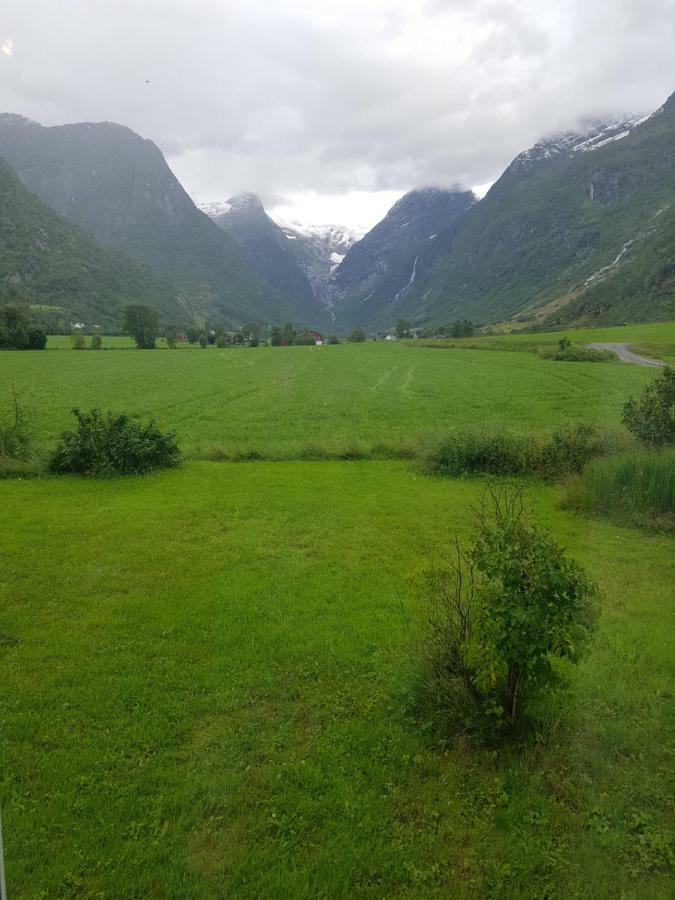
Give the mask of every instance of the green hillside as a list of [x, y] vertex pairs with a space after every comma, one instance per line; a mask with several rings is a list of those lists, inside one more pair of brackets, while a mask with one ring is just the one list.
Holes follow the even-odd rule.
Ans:
[[[657, 112], [626, 137], [569, 157], [563, 154], [516, 177], [509, 169], [480, 202], [466, 212], [449, 254], [431, 278], [397, 308], [396, 315], [407, 315], [422, 325], [466, 317], [478, 322], [495, 322], [510, 318], [535, 319], [534, 311], [560, 299], [577, 299], [587, 280], [616, 261], [627, 243], [633, 251], [620, 260], [612, 279], [589, 283], [589, 304], [579, 301], [564, 318], [591, 320], [593, 304], [600, 304], [599, 322], [667, 318], [673, 315], [672, 285], [666, 272], [675, 257], [675, 234], [668, 209], [675, 200], [675, 95]], [[388, 325], [391, 309], [369, 324]]]
[[19, 115], [0, 114], [0, 155], [8, 161], [24, 184], [58, 213], [90, 233], [96, 240], [124, 252], [168, 279], [180, 293], [186, 313], [217, 323], [239, 324], [254, 319], [263, 323], [304, 320], [304, 307], [292, 297], [287, 297], [265, 285], [244, 261], [234, 241], [196, 207], [170, 169], [157, 146], [123, 126], [106, 122], [44, 127]]
[[9, 302], [31, 307], [34, 317], [54, 327], [67, 328], [74, 320], [114, 329], [121, 327], [121, 309], [125, 304], [142, 301], [159, 310], [165, 317], [181, 321], [185, 315], [170, 284], [152, 273], [145, 267], [121, 253], [103, 247], [77, 227], [66, 221], [28, 190], [19, 180], [7, 163], [0, 159], [0, 304]]

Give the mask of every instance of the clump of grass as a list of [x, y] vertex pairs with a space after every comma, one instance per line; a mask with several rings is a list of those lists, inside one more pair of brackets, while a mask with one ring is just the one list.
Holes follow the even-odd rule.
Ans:
[[568, 485], [564, 505], [610, 519], [616, 523], [675, 530], [675, 449], [661, 452], [642, 450], [596, 460], [588, 465], [581, 476]]

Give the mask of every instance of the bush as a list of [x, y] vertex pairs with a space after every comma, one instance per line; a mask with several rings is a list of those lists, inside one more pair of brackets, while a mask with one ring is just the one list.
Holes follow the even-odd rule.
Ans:
[[595, 626], [595, 587], [578, 564], [567, 557], [555, 541], [532, 521], [520, 487], [489, 487], [480, 509], [476, 539], [467, 553], [457, 542], [452, 562], [431, 572], [426, 581], [425, 594], [431, 612], [425, 630], [423, 694], [425, 704], [435, 718], [456, 732], [470, 730], [489, 738], [516, 731], [532, 702], [551, 690], [558, 679], [553, 662], [556, 657], [578, 662]]
[[570, 474], [578, 474], [591, 459], [601, 455], [609, 450], [609, 439], [594, 426], [582, 423], [578, 423], [561, 427], [554, 431], [539, 450], [537, 467], [546, 478], [560, 478]]
[[91, 339], [91, 346], [90, 344], [92, 350], [102, 350], [102, 338], [100, 334], [94, 334]]
[[47, 341], [46, 333], [38, 327], [30, 326], [26, 317], [20, 310], [13, 306], [7, 305], [0, 308], [0, 349], [26, 350], [31, 349], [44, 349]]
[[71, 341], [73, 349], [78, 350], [84, 350], [86, 346], [84, 334], [78, 330], [79, 331], [74, 331], [71, 335]]
[[622, 420], [627, 429], [637, 436], [642, 443], [651, 447], [661, 447], [675, 443], [675, 370], [666, 366], [653, 382], [646, 386], [639, 401], [631, 397], [624, 406]]
[[350, 334], [348, 340], [351, 342], [366, 342], [366, 337], [365, 333], [363, 329], [357, 326]]
[[171, 467], [179, 464], [180, 450], [175, 441], [173, 433], [163, 433], [151, 422], [145, 425], [134, 423], [124, 414], [116, 416], [111, 413], [104, 415], [98, 408], [86, 413], [74, 408], [73, 413], [77, 420], [77, 430], [63, 432], [50, 466], [53, 472], [103, 476], [117, 474], [141, 474], [155, 469]]
[[559, 342], [557, 349], [549, 348], [542, 348], [537, 352], [541, 358], [559, 361], [586, 362], [617, 362], [617, 357], [613, 351], [607, 350], [601, 350], [585, 347], [574, 347], [567, 341], [565, 347], [565, 339]]
[[0, 398], [0, 456], [14, 460], [25, 460], [29, 458], [32, 437], [28, 413], [17, 390], [12, 389], [6, 397]]
[[567, 488], [566, 505], [596, 515], [604, 516], [619, 524], [653, 527], [675, 530], [675, 449], [659, 452], [643, 450], [594, 461], [585, 469], [582, 477], [572, 482]]
[[549, 479], [557, 479], [580, 472], [589, 460], [606, 452], [611, 445], [609, 435], [598, 430], [595, 426], [582, 423], [576, 423], [562, 426], [544, 438], [534, 435], [516, 435], [505, 432], [489, 432], [471, 431], [455, 433], [443, 441], [426, 459], [426, 468], [430, 473], [457, 477], [469, 474], [508, 476], [536, 475]]
[[454, 433], [440, 444], [427, 460], [430, 469], [433, 473], [454, 476], [469, 474], [508, 475], [522, 475], [533, 470], [536, 451], [534, 439], [527, 436], [517, 436], [502, 432], [469, 432]]

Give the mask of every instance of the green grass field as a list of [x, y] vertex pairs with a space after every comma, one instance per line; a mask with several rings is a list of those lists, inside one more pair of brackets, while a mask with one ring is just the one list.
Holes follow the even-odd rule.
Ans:
[[575, 345], [597, 342], [627, 343], [634, 352], [659, 359], [670, 363], [675, 363], [675, 322], [670, 322], [587, 329], [570, 329], [553, 332], [545, 332], [514, 334], [505, 333], [464, 339], [444, 340], [433, 339], [425, 342], [438, 347], [485, 349], [509, 351], [534, 352], [543, 347], [554, 347], [561, 338], [566, 337]]
[[39, 447], [49, 449], [76, 404], [137, 413], [176, 429], [189, 458], [179, 469], [136, 478], [101, 480], [51, 476], [0, 481], [0, 788], [9, 897], [252, 898], [667, 898], [671, 897], [675, 539], [621, 527], [562, 508], [563, 489], [530, 483], [538, 517], [600, 583], [602, 612], [597, 638], [583, 664], [570, 670], [570, 696], [551, 700], [537, 732], [520, 748], [482, 750], [463, 739], [447, 746], [413, 713], [415, 639], [425, 613], [413, 577], [455, 534], [468, 535], [482, 481], [424, 476], [407, 460], [215, 462], [197, 457], [253, 450], [268, 458], [301, 455], [309, 446], [336, 453], [357, 447], [401, 452], [418, 441], [472, 425], [543, 431], [569, 418], [618, 426], [622, 402], [655, 374], [632, 365], [555, 363], [532, 354], [469, 350], [458, 353], [383, 342], [331, 347], [136, 351], [120, 348], [96, 353], [62, 350], [0, 354], [0, 391], [16, 384], [30, 403]]
[[626, 395], [639, 392], [652, 375], [647, 369], [621, 364], [558, 363], [529, 354], [474, 351], [440, 353], [425, 347], [371, 342], [363, 345], [308, 347], [157, 350], [30, 352], [0, 354], [0, 389], [16, 385], [34, 416], [38, 443], [45, 449], [52, 447], [60, 430], [72, 423], [71, 408], [95, 406], [155, 418], [161, 426], [175, 428], [187, 456], [201, 458], [254, 452], [269, 459], [322, 455], [334, 457], [355, 452], [370, 455], [398, 454], [447, 434], [452, 429], [485, 426], [518, 430], [545, 430], [567, 420], [617, 425]]

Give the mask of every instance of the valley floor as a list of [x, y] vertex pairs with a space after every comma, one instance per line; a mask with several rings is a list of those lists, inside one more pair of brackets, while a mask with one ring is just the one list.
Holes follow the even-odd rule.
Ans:
[[454, 533], [467, 534], [481, 481], [421, 478], [407, 462], [185, 463], [180, 469], [137, 479], [95, 481], [62, 477], [0, 482], [0, 508], [11, 527], [0, 530], [0, 786], [8, 880], [11, 897], [522, 897], [665, 898], [673, 895], [668, 871], [673, 677], [673, 540], [587, 520], [559, 509], [555, 488], [532, 486], [539, 517], [593, 574], [602, 588], [602, 615], [597, 642], [573, 676], [571, 700], [549, 710], [546, 741], [533, 739], [525, 751], [480, 752], [463, 741], [445, 749], [411, 712], [412, 648], [424, 611], [410, 578]]

